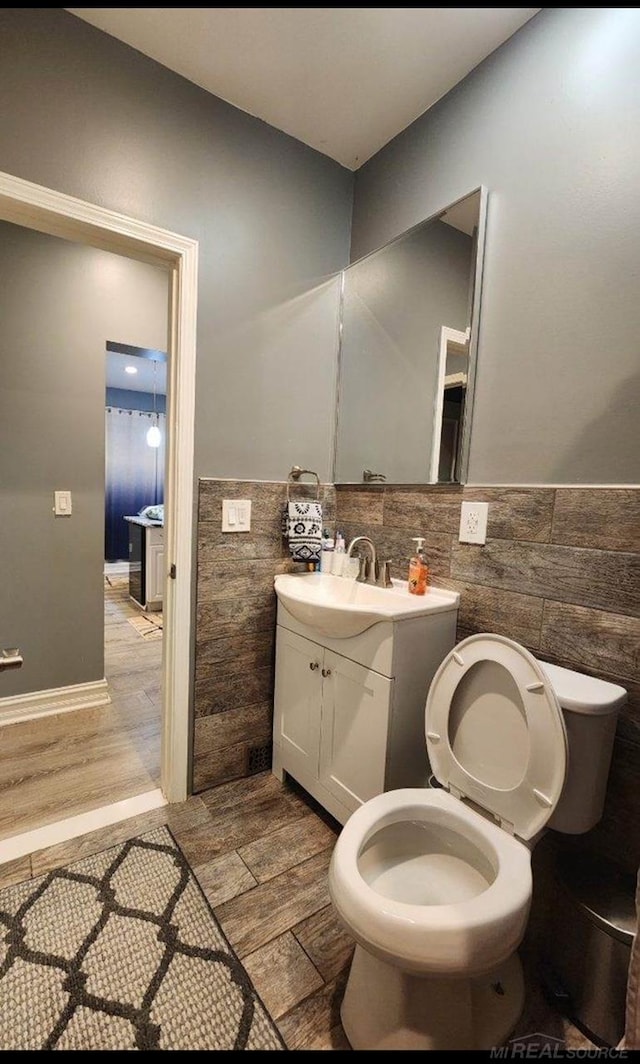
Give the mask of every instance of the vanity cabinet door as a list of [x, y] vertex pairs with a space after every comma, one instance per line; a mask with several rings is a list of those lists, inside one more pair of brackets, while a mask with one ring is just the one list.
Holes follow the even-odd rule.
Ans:
[[299, 773], [303, 781], [306, 775], [317, 780], [319, 764], [323, 657], [325, 653], [324, 648], [278, 625], [277, 630], [274, 705], [274, 742], [279, 745], [285, 758], [287, 769], [294, 775]]
[[322, 707], [322, 731], [320, 761], [320, 782], [347, 808], [354, 811], [365, 801], [383, 792], [384, 788], [388, 725], [394, 681], [326, 649], [324, 653]]
[[147, 543], [146, 570], [146, 603], [147, 607], [162, 603], [164, 576], [164, 544], [160, 543]]

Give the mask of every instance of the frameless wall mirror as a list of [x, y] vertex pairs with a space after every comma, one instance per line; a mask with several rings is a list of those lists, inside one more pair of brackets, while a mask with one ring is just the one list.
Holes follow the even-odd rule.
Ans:
[[438, 483], [465, 482], [468, 456], [480, 307], [487, 192], [480, 187], [431, 218], [347, 268], [343, 274], [342, 328], [339, 359], [334, 480], [338, 483], [385, 480], [389, 483]]

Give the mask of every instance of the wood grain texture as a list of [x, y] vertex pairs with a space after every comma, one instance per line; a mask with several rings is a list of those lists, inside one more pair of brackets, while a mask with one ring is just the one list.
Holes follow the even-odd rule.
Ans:
[[281, 514], [269, 522], [251, 522], [250, 532], [232, 534], [221, 531], [218, 523], [213, 521], [201, 521], [198, 527], [198, 554], [199, 564], [205, 567], [217, 561], [227, 561], [234, 560], [238, 562], [248, 559], [281, 559], [287, 556], [286, 543], [281, 533]]
[[140, 834], [167, 823], [166, 807], [161, 807], [120, 822], [101, 828], [84, 835], [38, 851], [32, 854], [33, 878], [101, 852], [106, 849], [122, 843], [137, 834]]
[[286, 498], [286, 484], [282, 482], [229, 480], [200, 478], [198, 488], [198, 520], [206, 520], [216, 522], [220, 527], [222, 518], [222, 499], [252, 499], [252, 521], [268, 521], [275, 511], [281, 510]]
[[[551, 537], [551, 528], [555, 493], [553, 489], [521, 488], [490, 488], [464, 487], [462, 501], [486, 502], [489, 504], [487, 533], [488, 537], [495, 538], [541, 542], [548, 542]], [[457, 527], [452, 530], [457, 534]]]
[[242, 779], [223, 785], [203, 794], [202, 799], [212, 815], [210, 821], [180, 834], [180, 844], [189, 861], [196, 865], [205, 863], [222, 853], [238, 849], [263, 835], [267, 835], [307, 814], [308, 806], [297, 796], [284, 787], [270, 774], [266, 773], [249, 779]]
[[278, 1020], [277, 1025], [289, 1050], [331, 1050], [350, 1049], [340, 1022], [340, 1008], [344, 994], [346, 980], [343, 975], [334, 980], [330, 981]]
[[209, 683], [215, 683], [225, 679], [229, 681], [237, 677], [245, 677], [253, 671], [273, 664], [275, 638], [273, 631], [256, 636], [250, 634], [238, 641], [238, 648], [235, 654], [228, 653], [232, 644], [229, 642], [219, 649], [225, 653], [225, 657], [216, 661], [208, 661], [200, 656], [196, 660], [196, 697], [200, 686], [205, 686]]
[[240, 957], [246, 956], [276, 936], [290, 929], [308, 916], [329, 904], [327, 875], [331, 854], [331, 850], [326, 850], [284, 873], [259, 885], [252, 890], [217, 907], [215, 913], [232, 945]]
[[264, 588], [256, 594], [252, 593], [239, 601], [227, 598], [208, 603], [198, 603], [196, 613], [196, 643], [201, 644], [214, 639], [263, 630], [275, 624], [276, 608], [276, 596], [272, 585]]
[[192, 869], [204, 894], [212, 907], [222, 903], [255, 886], [256, 881], [244, 863], [236, 852], [231, 851], [204, 863], [192, 865]]
[[111, 619], [110, 632], [120, 631], [123, 638], [110, 642], [105, 657], [105, 671], [113, 703], [99, 708], [70, 712], [4, 726], [0, 731], [2, 754], [0, 761], [0, 837], [7, 837], [154, 789], [159, 784], [159, 764], [161, 717], [160, 702], [154, 703], [146, 695], [144, 686], [159, 682], [162, 650], [161, 640], [147, 645], [127, 621], [130, 616], [138, 616], [140, 612], [129, 600], [127, 582], [123, 582], [105, 591], [105, 612]]
[[267, 559], [230, 559], [221, 561], [217, 560], [199, 567], [197, 585], [198, 600], [200, 604], [228, 599], [236, 602], [245, 596], [256, 597], [270, 589], [273, 594], [273, 582], [276, 574], [294, 571], [294, 563], [288, 558], [275, 560]]
[[195, 717], [199, 717], [241, 709], [247, 705], [268, 701], [273, 696], [273, 663], [258, 665], [252, 660], [247, 661], [239, 659], [234, 663], [222, 663], [215, 679], [197, 680], [195, 688]]
[[250, 745], [249, 741], [243, 741], [215, 752], [215, 756], [203, 755], [202, 751], [198, 746], [194, 746], [192, 781], [193, 792], [197, 794], [204, 790], [248, 775], [249, 771], [248, 756]]
[[485, 586], [436, 576], [434, 580], [435, 585], [459, 592], [460, 598], [458, 617], [458, 628], [472, 634], [489, 632], [504, 635], [531, 648], [539, 648], [543, 605], [543, 599]]
[[218, 753], [226, 747], [236, 745], [250, 738], [255, 745], [268, 741], [272, 733], [273, 707], [272, 700], [264, 702], [243, 706], [235, 711], [216, 714], [196, 719], [194, 729], [194, 749], [200, 758], [209, 757], [214, 760]]
[[32, 872], [31, 857], [27, 855], [0, 865], [0, 889], [28, 880], [32, 877]]
[[325, 980], [330, 981], [348, 968], [352, 958], [355, 944], [340, 922], [332, 905], [322, 909], [293, 928], [293, 933]]
[[638, 615], [640, 608], [640, 555], [569, 547], [552, 544], [535, 544], [489, 539], [483, 547], [453, 542], [450, 574], [453, 578], [528, 594], [628, 615]]
[[186, 801], [178, 803], [172, 803], [164, 807], [167, 825], [179, 842], [180, 833], [208, 822], [210, 818], [210, 813], [206, 805], [199, 796], [191, 795]]
[[640, 619], [559, 602], [545, 601], [542, 629], [541, 652], [562, 657], [579, 666], [583, 665], [620, 677], [640, 681]]
[[614, 489], [595, 488], [591, 489], [557, 489], [553, 517], [552, 540], [557, 543], [610, 550], [640, 552], [640, 491], [636, 489]]
[[264, 1004], [272, 1017], [276, 1020], [314, 991], [323, 986], [323, 980], [304, 951], [291, 933], [287, 932], [244, 958], [243, 964]]
[[448, 577], [450, 569], [451, 537], [446, 534], [426, 531], [422, 529], [398, 529], [381, 526], [353, 525], [346, 523], [342, 526], [348, 543], [351, 539], [359, 535], [367, 535], [375, 545], [378, 559], [382, 560], [391, 559], [391, 573], [394, 578], [407, 580], [409, 561], [417, 546], [412, 541], [412, 536], [425, 536], [425, 550], [431, 574]]
[[459, 530], [462, 488], [453, 488], [447, 491], [430, 490], [426, 485], [423, 492], [409, 492], [399, 489], [387, 488], [384, 497], [384, 525], [395, 528], [420, 529], [425, 531], [454, 534]]
[[268, 658], [273, 656], [275, 637], [275, 619], [270, 610], [270, 624], [262, 630], [244, 630], [240, 628], [238, 632], [217, 638], [201, 641], [196, 644], [196, 678], [204, 677], [210, 667], [237, 657], [249, 654], [262, 654]]
[[257, 805], [265, 799], [280, 798], [302, 810], [307, 810], [306, 805], [288, 784], [284, 784], [279, 781], [270, 772], [266, 771], [246, 781], [239, 780], [213, 789], [202, 796], [201, 800], [213, 815], [246, 807], [255, 809]]
[[[210, 479], [199, 480], [199, 496], [198, 519], [210, 521], [221, 524], [223, 499], [250, 499], [252, 503], [252, 523], [269, 522], [275, 514], [281, 514], [286, 501], [287, 491], [287, 482], [271, 481], [241, 481]], [[320, 497], [323, 507], [323, 516], [330, 521], [335, 517], [335, 487], [330, 484], [321, 484], [320, 489]], [[316, 499], [316, 485], [306, 479], [297, 484], [292, 483], [290, 489], [291, 499]], [[236, 538], [243, 534], [231, 533]]]
[[354, 491], [344, 490], [337, 493], [337, 515], [336, 522], [340, 529], [343, 523], [347, 522], [351, 524], [360, 523], [368, 525], [380, 525], [383, 521], [383, 507], [385, 495], [382, 491]]
[[293, 823], [285, 826], [241, 848], [239, 854], [258, 882], [264, 882], [269, 880], [328, 848], [333, 848], [336, 840], [336, 832], [314, 814], [305, 816]]

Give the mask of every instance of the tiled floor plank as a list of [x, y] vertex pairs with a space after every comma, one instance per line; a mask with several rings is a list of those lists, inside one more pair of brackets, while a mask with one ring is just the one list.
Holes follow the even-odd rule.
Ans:
[[[159, 682], [162, 648], [161, 641], [146, 642], [127, 621], [130, 616], [138, 616], [139, 612], [129, 600], [126, 581], [121, 581], [105, 591], [106, 646], [105, 667], [112, 703], [102, 707], [59, 714], [4, 726], [0, 731], [2, 754], [0, 761], [0, 838], [5, 838], [154, 789], [159, 785], [161, 710], [145, 695], [144, 686]], [[113, 641], [116, 633], [121, 635], [121, 640]]]
[[340, 1020], [340, 1007], [344, 992], [345, 979], [342, 977], [337, 980], [333, 980], [307, 998], [278, 1020], [277, 1025], [289, 1050], [345, 1049], [350, 1048], [343, 1031]]
[[326, 851], [218, 907], [215, 911], [231, 943], [241, 957], [253, 951], [327, 905], [329, 900], [327, 879], [330, 851]]
[[324, 981], [292, 934], [288, 931], [244, 958], [243, 963], [265, 1005], [273, 1018], [278, 1018], [298, 1004], [306, 997], [323, 986]]
[[256, 885], [256, 881], [236, 851], [232, 851], [203, 864], [191, 865], [200, 886], [211, 906], [217, 906], [252, 888]]
[[258, 882], [266, 881], [328, 848], [333, 848], [336, 840], [336, 832], [313, 813], [302, 817], [293, 823], [285, 826], [240, 848], [239, 853], [245, 863], [250, 869]]
[[338, 919], [333, 906], [329, 905], [294, 927], [293, 933], [325, 980], [329, 981], [349, 967], [353, 953], [355, 944]]

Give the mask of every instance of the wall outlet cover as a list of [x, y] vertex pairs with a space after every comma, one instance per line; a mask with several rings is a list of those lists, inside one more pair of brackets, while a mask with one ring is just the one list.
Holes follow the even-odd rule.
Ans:
[[459, 535], [459, 542], [479, 544], [485, 544], [486, 540], [488, 513], [488, 502], [463, 502], [461, 506], [461, 513]]

